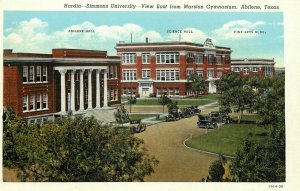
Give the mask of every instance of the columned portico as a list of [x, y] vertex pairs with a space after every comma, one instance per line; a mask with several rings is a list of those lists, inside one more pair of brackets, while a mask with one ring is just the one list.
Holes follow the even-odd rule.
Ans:
[[80, 105], [79, 110], [82, 111], [84, 110], [84, 78], [83, 74], [84, 76], [84, 72], [85, 70], [83, 69], [81, 70], [80, 71]]
[[[78, 111], [82, 112], [86, 109], [93, 109], [93, 105], [96, 108], [101, 108], [101, 88], [103, 88], [103, 103], [103, 107], [108, 107], [107, 90], [107, 73], [108, 67], [104, 66], [58, 66], [53, 69], [58, 70], [60, 74], [61, 84], [60, 93], [61, 91], [61, 113], [66, 114], [66, 73], [70, 71], [70, 89], [69, 89], [71, 97], [70, 102], [71, 100], [70, 108], [67, 109], [73, 112], [76, 112], [76, 100], [79, 105], [79, 109]], [[77, 100], [75, 94], [76, 92], [75, 77], [76, 71], [79, 71], [79, 96], [77, 94]], [[86, 83], [84, 79], [85, 79], [85, 70], [87, 73], [87, 84], [86, 89], [84, 84]], [[103, 87], [101, 85], [101, 75], [103, 75]], [[87, 98], [87, 108], [85, 108], [85, 101]], [[93, 79], [93, 77], [96, 73], [96, 79]], [[97, 100], [95, 101], [97, 102], [93, 104], [93, 100]], [[93, 95], [97, 97], [93, 99]], [[97, 88], [93, 89], [93, 86]], [[97, 91], [94, 94], [93, 91]]]
[[92, 109], [92, 71], [94, 71], [90, 69], [89, 71], [88, 69], [88, 109]]
[[68, 70], [60, 69], [59, 70], [59, 71], [61, 79], [61, 113], [66, 113], [66, 99], [65, 84], [65, 75], [67, 71]]
[[107, 70], [104, 70], [104, 98], [103, 107], [108, 107], [107, 98]]

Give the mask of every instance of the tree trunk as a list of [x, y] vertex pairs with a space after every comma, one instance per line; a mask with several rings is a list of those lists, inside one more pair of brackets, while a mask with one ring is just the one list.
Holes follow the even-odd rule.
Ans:
[[163, 106], [163, 114], [164, 112], [164, 104]]
[[131, 112], [131, 102], [130, 104], [130, 114]]
[[243, 112], [242, 109], [239, 113], [238, 118], [238, 124], [240, 124], [242, 117]]

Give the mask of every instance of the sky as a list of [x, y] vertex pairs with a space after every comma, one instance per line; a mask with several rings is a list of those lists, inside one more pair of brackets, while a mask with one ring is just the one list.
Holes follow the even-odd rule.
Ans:
[[[211, 38], [214, 45], [221, 46], [230, 47], [232, 51], [232, 58], [258, 58], [275, 59], [277, 68], [284, 66], [283, 60], [284, 50], [284, 37], [283, 14], [280, 12], [178, 12], [140, 12], [136, 11], [128, 12], [110, 11], [94, 12], [50, 11], [4, 11], [4, 49], [12, 49], [17, 52], [51, 53], [52, 48], [73, 48], [108, 51], [108, 55], [116, 55], [115, 45], [120, 41], [130, 42], [132, 37], [133, 42], [145, 42], [146, 37], [152, 42], [178, 41], [179, 39], [179, 34], [166, 32], [169, 30], [182, 30], [189, 29], [193, 33], [181, 33], [180, 40], [190, 42], [203, 44], [206, 38]], [[85, 30], [87, 29], [95, 31], [91, 33], [88, 32], [80, 33], [69, 32], [69, 30]], [[259, 34], [251, 33], [246, 33], [246, 31], [259, 31]], [[241, 34], [236, 32], [241, 30]]]

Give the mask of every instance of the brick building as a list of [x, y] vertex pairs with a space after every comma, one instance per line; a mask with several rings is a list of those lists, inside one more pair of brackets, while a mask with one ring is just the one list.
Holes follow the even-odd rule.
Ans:
[[51, 54], [21, 53], [14, 53], [10, 48], [4, 51], [3, 59], [4, 63], [4, 92], [4, 107], [12, 107], [19, 117], [27, 118], [32, 122], [44, 120], [52, 118], [56, 115], [64, 115], [71, 112], [74, 114], [79, 113], [84, 113], [87, 109], [101, 108], [120, 103], [120, 81], [119, 77], [120, 71], [120, 62], [118, 57], [107, 56], [107, 51], [100, 51], [73, 49], [53, 49]]
[[249, 59], [245, 58], [247, 59], [232, 59], [231, 62], [231, 71], [232, 71], [241, 75], [240, 76], [244, 77], [249, 76], [268, 77], [273, 77], [275, 74], [275, 63], [274, 59], [258, 59], [260, 58]]
[[213, 83], [227, 72], [230, 71], [231, 49], [227, 47], [215, 46], [209, 38], [202, 44], [183, 42], [174, 42], [148, 43], [146, 38], [146, 43], [118, 43], [115, 48], [116, 48], [118, 55], [121, 59], [121, 71], [120, 75], [122, 96], [138, 94], [142, 97], [146, 97], [152, 94], [155, 96], [159, 96], [163, 93], [165, 93], [169, 96], [188, 96], [192, 94], [192, 92], [187, 82], [187, 78], [192, 74], [200, 75], [206, 78], [209, 93], [216, 93], [216, 87]]

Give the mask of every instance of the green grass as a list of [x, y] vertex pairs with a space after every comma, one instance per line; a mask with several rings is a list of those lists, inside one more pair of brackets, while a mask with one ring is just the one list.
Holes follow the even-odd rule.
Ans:
[[153, 117], [157, 115], [153, 114], [131, 114], [133, 115], [129, 115], [129, 119], [132, 120], [141, 120], [147, 118]]
[[[178, 101], [178, 105], [203, 105], [208, 104], [214, 102], [214, 100], [202, 99], [189, 100], [185, 99], [173, 99], [171, 100]], [[158, 101], [158, 97], [157, 99], [138, 99], [136, 105], [160, 105]]]
[[267, 130], [262, 127], [258, 127], [255, 123], [259, 117], [254, 115], [248, 115], [250, 116], [245, 116], [241, 124], [228, 124], [219, 129], [212, 131], [207, 134], [195, 137], [188, 141], [187, 144], [188, 146], [202, 150], [216, 153], [223, 154], [231, 156], [235, 156], [236, 151], [241, 148], [243, 139], [248, 137], [250, 139], [255, 141], [259, 143], [263, 142], [267, 135]]

